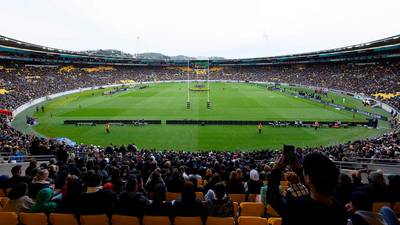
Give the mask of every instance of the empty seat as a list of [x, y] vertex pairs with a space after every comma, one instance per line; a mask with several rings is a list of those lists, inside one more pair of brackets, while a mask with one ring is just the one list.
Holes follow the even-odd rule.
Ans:
[[202, 225], [202, 222], [201, 217], [184, 217], [177, 216], [174, 220], [174, 225]]
[[385, 206], [390, 207], [391, 207], [391, 203], [389, 202], [374, 202], [373, 205], [373, 212], [379, 213], [380, 209]]
[[0, 223], [3, 225], [17, 225], [18, 223], [18, 218], [16, 213], [14, 212], [0, 212]]
[[206, 225], [234, 225], [234, 218], [232, 217], [207, 217], [207, 220]]
[[80, 221], [81, 225], [109, 225], [109, 220], [107, 216], [108, 215], [102, 214], [100, 215], [81, 215], [80, 217]]
[[232, 202], [235, 202], [240, 203], [245, 201], [245, 194], [228, 194], [228, 195]]
[[1, 208], [5, 208], [9, 200], [9, 198], [7, 197], [0, 197], [0, 204]]
[[171, 201], [175, 200], [181, 197], [181, 193], [167, 192], [166, 193], [166, 200]]
[[79, 225], [78, 221], [75, 215], [73, 214], [67, 214], [55, 213], [51, 213], [49, 217], [50, 223], [53, 225]]
[[143, 219], [143, 225], [167, 225], [171, 224], [168, 216], [144, 216]]
[[20, 220], [22, 224], [27, 225], [47, 225], [48, 223], [48, 219], [45, 213], [21, 213], [20, 216]]
[[264, 216], [265, 212], [265, 208], [263, 203], [255, 202], [244, 202], [240, 203], [240, 216], [257, 216], [261, 217]]
[[115, 215], [115, 213], [112, 217], [111, 222], [112, 220], [112, 225], [140, 225], [140, 221], [138, 217], [134, 216], [133, 216]]
[[258, 217], [246, 216], [240, 216], [238, 219], [238, 225], [266, 225], [268, 224], [268, 220], [265, 218]]
[[282, 218], [278, 217], [272, 217], [274, 218], [269, 218], [268, 221], [268, 225], [281, 225], [282, 223]]

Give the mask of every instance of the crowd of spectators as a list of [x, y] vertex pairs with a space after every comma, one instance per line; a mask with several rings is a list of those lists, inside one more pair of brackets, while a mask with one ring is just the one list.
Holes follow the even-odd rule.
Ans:
[[[334, 225], [347, 224], [364, 224], [370, 220], [380, 221], [372, 224], [397, 224], [389, 222], [392, 218], [396, 218], [392, 209], [384, 207], [380, 214], [372, 211], [373, 202], [400, 202], [400, 176], [390, 176], [387, 183], [381, 170], [368, 172], [368, 184], [361, 183], [362, 171], [355, 171], [350, 175], [341, 173], [327, 156], [319, 152], [304, 152], [299, 149], [295, 152], [296, 157], [287, 158], [284, 154], [265, 152], [241, 153], [188, 153], [139, 151], [133, 144], [124, 149], [113, 150], [108, 153], [95, 151], [84, 157], [58, 152], [57, 156], [58, 160], [53, 159], [39, 165], [36, 161], [32, 161], [24, 173], [19, 165], [12, 167], [12, 177], [0, 176], [0, 189], [9, 191], [10, 202], [1, 210], [19, 212], [72, 213], [79, 215], [106, 214], [110, 216], [115, 214], [141, 217], [145, 215], [156, 216], [230, 217], [234, 216], [234, 209], [230, 194], [257, 195], [262, 204], [272, 206], [283, 220], [283, 224], [330, 224]], [[181, 193], [175, 200], [167, 199], [167, 192]], [[287, 190], [283, 190], [282, 180], [287, 180]], [[202, 199], [197, 198], [199, 192], [206, 196]], [[274, 154], [275, 160], [265, 160]]]
[[[237, 80], [279, 82], [293, 84], [299, 84], [348, 91], [370, 95], [377, 93], [397, 93], [400, 89], [399, 75], [400, 71], [400, 63], [396, 62], [392, 63], [366, 64], [327, 64], [305, 65], [279, 66], [257, 67], [232, 67], [214, 71], [210, 70], [210, 80]], [[56, 67], [35, 67], [17, 66], [13, 65], [12, 67], [3, 66], [7, 69], [0, 70], [0, 89], [11, 90], [8, 94], [0, 95], [0, 105], [7, 109], [13, 109], [33, 99], [56, 93], [81, 87], [87, 87], [117, 83], [123, 80], [132, 80], [137, 82], [163, 80], [187, 80], [187, 74], [184, 70], [177, 68], [138, 67], [121, 67], [114, 70], [94, 72], [89, 72], [77, 69], [70, 71], [63, 71]], [[399, 97], [395, 97], [385, 101], [398, 108], [399, 104]], [[192, 74], [191, 79], [200, 78], [205, 75], [197, 75]]]

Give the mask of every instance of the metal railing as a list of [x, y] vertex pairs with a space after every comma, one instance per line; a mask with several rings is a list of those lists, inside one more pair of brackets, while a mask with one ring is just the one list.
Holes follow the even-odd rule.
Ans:
[[31, 155], [15, 156], [11, 155], [8, 153], [0, 153], [0, 163], [13, 163], [30, 162], [31, 160], [42, 161], [48, 161], [51, 159], [56, 158], [56, 156], [54, 155]]

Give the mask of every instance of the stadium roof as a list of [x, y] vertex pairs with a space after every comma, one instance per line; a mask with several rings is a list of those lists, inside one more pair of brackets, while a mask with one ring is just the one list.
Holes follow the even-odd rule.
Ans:
[[[227, 66], [236, 65], [263, 65], [274, 64], [297, 63], [331, 62], [342, 61], [361, 60], [386, 58], [400, 58], [400, 35], [390, 37], [365, 43], [338, 48], [298, 54], [293, 54], [269, 57], [234, 59], [224, 59], [210, 60], [215, 65], [223, 65]], [[135, 65], [179, 65], [188, 60], [144, 60], [125, 57], [97, 55], [65, 50], [28, 43], [0, 35], [0, 59], [6, 60], [33, 61], [41, 61], [39, 58], [44, 60], [49, 63], [73, 63], [96, 64]], [[209, 60], [206, 57], [199, 57], [193, 60]]]

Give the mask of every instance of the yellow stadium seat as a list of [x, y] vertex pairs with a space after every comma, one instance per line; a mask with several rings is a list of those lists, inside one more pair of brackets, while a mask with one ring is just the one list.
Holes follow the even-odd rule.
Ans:
[[234, 225], [234, 218], [232, 217], [208, 217], [207, 220], [206, 225]]
[[109, 220], [107, 216], [108, 215], [102, 214], [100, 215], [81, 215], [80, 217], [80, 221], [81, 225], [109, 225]]
[[288, 188], [288, 186], [281, 186], [281, 190], [283, 193], [287, 193], [286, 192]]
[[239, 204], [237, 202], [233, 202], [234, 217], [236, 217], [234, 218], [238, 217]]
[[400, 202], [395, 202], [394, 204], [393, 202], [392, 208], [396, 215], [400, 215]]
[[259, 199], [261, 198], [257, 197], [260, 195], [255, 194], [249, 194], [247, 201], [248, 202], [256, 202], [258, 198]]
[[196, 193], [196, 198], [201, 201], [204, 201], [205, 200], [203, 192], [196, 192], [195, 195]]
[[0, 212], [0, 223], [3, 225], [17, 225], [19, 223], [18, 220], [17, 214], [14, 212]]
[[245, 194], [228, 194], [228, 195], [232, 202], [235, 202], [240, 203], [245, 201]]
[[268, 225], [268, 220], [265, 218], [258, 217], [246, 216], [240, 216], [238, 219], [238, 225]]
[[93, 193], [97, 191], [97, 187], [87, 187], [87, 193]]
[[389, 202], [374, 202], [373, 205], [373, 212], [379, 213], [380, 209], [385, 206], [390, 207], [391, 207], [391, 203]]
[[280, 217], [280, 216], [276, 210], [271, 207], [273, 206], [268, 205], [267, 208], [267, 214], [272, 217]]
[[240, 203], [240, 216], [258, 216], [260, 217], [264, 216], [265, 210], [264, 204], [263, 203], [253, 202], [244, 202]]
[[174, 221], [174, 225], [202, 225], [202, 222], [201, 217], [183, 217], [177, 216]]
[[281, 225], [282, 223], [282, 218], [278, 217], [273, 217], [275, 218], [269, 218], [268, 221], [268, 225]]
[[171, 224], [168, 216], [144, 216], [143, 219], [143, 225], [167, 225]]
[[55, 213], [51, 213], [49, 217], [50, 223], [53, 225], [79, 225], [78, 221], [75, 215], [73, 214], [67, 214]]
[[4, 190], [0, 188], [0, 197], [6, 197], [6, 195]]
[[140, 225], [140, 223], [139, 218], [135, 216], [131, 216], [117, 215], [114, 214], [112, 217], [111, 222], [112, 220], [112, 225]]
[[0, 197], [0, 204], [1, 208], [5, 208], [9, 200], [9, 198], [7, 197]]
[[166, 193], [166, 200], [168, 201], [172, 201], [177, 199], [181, 197], [181, 193], [167, 192]]
[[47, 225], [48, 223], [48, 219], [45, 213], [21, 213], [20, 216], [20, 220], [22, 224], [27, 225]]

